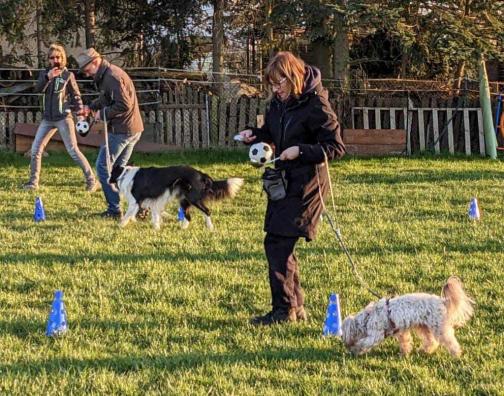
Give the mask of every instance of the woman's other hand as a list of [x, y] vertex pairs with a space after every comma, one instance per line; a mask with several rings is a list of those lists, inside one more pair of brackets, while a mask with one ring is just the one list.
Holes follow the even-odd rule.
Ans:
[[239, 132], [239, 134], [242, 138], [244, 143], [249, 143], [253, 142], [256, 138], [256, 136], [254, 136], [252, 130], [248, 129]]
[[52, 79], [61, 75], [61, 71], [58, 67], [54, 67], [49, 71], [47, 75], [49, 80], [53, 80]]
[[289, 160], [293, 160], [299, 157], [300, 151], [299, 146], [292, 146], [283, 151], [280, 155], [280, 160], [285, 161]]

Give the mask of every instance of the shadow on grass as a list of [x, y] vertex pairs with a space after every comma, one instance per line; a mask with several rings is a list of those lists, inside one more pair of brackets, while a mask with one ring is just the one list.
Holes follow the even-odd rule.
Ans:
[[263, 250], [251, 251], [238, 251], [233, 250], [228, 252], [216, 252], [208, 251], [201, 253], [193, 253], [189, 251], [170, 252], [162, 251], [146, 254], [118, 253], [95, 253], [89, 254], [72, 252], [67, 254], [47, 253], [15, 253], [0, 255], [0, 262], [4, 264], [23, 264], [34, 261], [43, 262], [50, 266], [55, 263], [60, 264], [69, 264], [73, 265], [85, 262], [89, 263], [104, 262], [109, 262], [128, 263], [135, 264], [139, 263], [143, 264], [149, 260], [159, 260], [166, 261], [168, 266], [172, 262], [180, 261], [201, 262], [210, 262], [221, 263], [226, 260], [256, 260], [265, 261]]
[[[218, 163], [229, 163], [242, 164], [248, 161], [248, 147], [238, 147], [227, 149], [184, 150], [163, 153], [143, 154], [134, 151], [130, 161], [138, 166], [164, 166], [179, 165], [183, 164], [196, 166], [201, 165], [208, 165]], [[50, 152], [48, 157], [43, 159], [43, 168], [48, 167], [77, 167], [66, 152]], [[31, 159], [12, 152], [0, 152], [0, 165], [19, 167], [27, 168]], [[93, 168], [95, 164], [97, 156], [97, 151], [85, 151], [84, 154]]]
[[474, 171], [457, 171], [435, 170], [414, 170], [410, 171], [402, 170], [393, 174], [367, 173], [362, 173], [346, 174], [342, 179], [345, 183], [362, 184], [391, 184], [414, 183], [452, 182], [476, 181], [485, 180], [502, 180], [504, 177], [504, 172], [489, 172], [488, 170]]
[[152, 356], [139, 355], [121, 356], [116, 356], [105, 358], [84, 359], [56, 357], [50, 359], [30, 362], [23, 362], [11, 364], [0, 364], [0, 372], [15, 374], [54, 374], [63, 372], [76, 373], [91, 369], [104, 369], [120, 373], [125, 373], [139, 371], [146, 369], [160, 369], [172, 372], [186, 371], [210, 364], [215, 364], [232, 367], [238, 364], [268, 365], [275, 362], [284, 361], [327, 362], [342, 361], [344, 355], [334, 348], [329, 347], [325, 349], [305, 348], [287, 348], [280, 350], [266, 349], [256, 352], [240, 350], [234, 352], [216, 353], [200, 352], [178, 353], [168, 356], [164, 355]]

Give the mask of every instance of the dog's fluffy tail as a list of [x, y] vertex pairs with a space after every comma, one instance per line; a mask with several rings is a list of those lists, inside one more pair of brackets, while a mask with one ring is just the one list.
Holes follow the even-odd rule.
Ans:
[[221, 180], [213, 181], [212, 186], [212, 192], [209, 197], [210, 198], [216, 200], [227, 198], [234, 198], [240, 189], [244, 182], [243, 178], [230, 178], [226, 180]]
[[459, 278], [455, 276], [451, 276], [443, 287], [442, 292], [442, 296], [444, 297], [450, 323], [455, 327], [461, 327], [473, 316], [473, 306], [475, 303], [471, 298], [467, 296], [463, 289], [462, 283]]

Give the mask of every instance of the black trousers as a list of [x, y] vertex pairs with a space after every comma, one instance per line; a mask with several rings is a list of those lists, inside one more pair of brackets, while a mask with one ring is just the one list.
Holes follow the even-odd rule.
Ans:
[[302, 289], [300, 284], [299, 267], [297, 259], [294, 253], [295, 245], [299, 237], [286, 237], [273, 234], [267, 233], [264, 241], [265, 251], [269, 266], [269, 279], [271, 291], [273, 309], [281, 308], [284, 309], [299, 307], [304, 305], [304, 298]]

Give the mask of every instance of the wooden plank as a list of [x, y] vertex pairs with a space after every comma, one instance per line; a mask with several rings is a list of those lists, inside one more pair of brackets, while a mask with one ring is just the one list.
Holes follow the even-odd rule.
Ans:
[[483, 122], [482, 114], [482, 110], [478, 108], [477, 113], [477, 117], [478, 129], [479, 137], [480, 153], [481, 157], [486, 155], [485, 140]]
[[196, 109], [192, 111], [192, 122], [193, 122], [191, 134], [192, 136], [192, 147], [195, 148], [199, 148], [200, 144], [199, 127], [199, 118], [200, 110]]
[[40, 112], [36, 112], [35, 122], [36, 121], [38, 123], [40, 123], [42, 119], [42, 113]]
[[249, 125], [252, 126], [256, 126], [257, 106], [258, 108], [257, 103], [258, 103], [257, 98], [251, 98], [249, 104]]
[[14, 125], [15, 127], [16, 121], [16, 113], [14, 112], [9, 112], [9, 118], [8, 122], [9, 128], [9, 132], [8, 145], [10, 149], [14, 150], [15, 148]]
[[7, 136], [6, 132], [7, 126], [7, 113], [3, 112], [0, 112], [0, 146], [2, 147], [6, 147], [7, 143]]
[[454, 145], [453, 124], [453, 113], [452, 109], [447, 109], [447, 120], [448, 124], [447, 128], [448, 138], [448, 145], [450, 154], [454, 154], [455, 150]]
[[27, 113], [26, 122], [29, 123], [33, 123], [33, 112], [29, 112]]
[[173, 144], [174, 142], [174, 133], [173, 135], [174, 127], [174, 114], [173, 110], [168, 110], [170, 111], [166, 111], [165, 116], [166, 114], [166, 123], [165, 121], [166, 127], [165, 133], [166, 135], [166, 143], [169, 144]]
[[219, 98], [214, 95], [209, 96], [210, 102], [210, 113], [209, 117], [210, 123], [210, 129], [209, 133], [210, 137], [210, 145], [217, 145], [218, 143], [219, 133], [218, 129], [219, 121]]
[[207, 148], [210, 146], [210, 142], [209, 127], [208, 113], [206, 109], [201, 111], [201, 115], [202, 125], [201, 124], [202, 130], [202, 147]]
[[159, 106], [160, 110], [180, 109], [186, 109], [190, 110], [197, 109], [201, 109], [205, 108], [205, 104], [197, 103], [173, 103], [169, 104], [164, 104]]
[[390, 125], [390, 129], [396, 129], [396, 118], [395, 109], [391, 108], [389, 109]]
[[355, 129], [355, 109], [353, 106], [351, 109], [351, 117], [352, 129]]
[[148, 122], [151, 124], [155, 124], [156, 122], [156, 116], [155, 111], [151, 110], [150, 112], [149, 110], [148, 117]]
[[239, 126], [238, 130], [241, 131], [245, 129], [246, 125], [246, 102], [247, 98], [246, 97], [242, 97], [240, 100], [239, 120]]
[[469, 112], [467, 108], [466, 107], [463, 111], [464, 128], [465, 146], [465, 151], [466, 155], [471, 155], [471, 148], [470, 133]]
[[372, 145], [376, 144], [383, 145], [391, 144], [396, 145], [403, 145], [403, 149], [406, 148], [406, 131], [403, 129], [388, 130], [379, 129], [381, 130], [369, 129], [345, 129], [343, 133], [343, 140], [345, 144], [363, 144]]
[[182, 111], [183, 121], [183, 147], [188, 149], [191, 145], [191, 121], [190, 119], [191, 111], [187, 109], [183, 109]]
[[165, 128], [164, 116], [164, 112], [159, 110], [160, 111], [157, 111], [156, 136], [156, 142], [159, 143], [164, 144], [166, 143], [165, 138], [164, 132]]
[[380, 108], [376, 108], [374, 112], [375, 114], [375, 129], [381, 129], [381, 110]]
[[407, 154], [411, 156], [411, 136], [412, 122], [411, 118], [413, 114], [412, 111], [407, 109], [408, 108], [403, 108], [404, 126], [404, 127], [406, 131], [406, 144]]
[[420, 152], [424, 152], [426, 147], [425, 142], [425, 129], [424, 114], [424, 110], [419, 108], [418, 111], [418, 120], [419, 138]]
[[222, 99], [221, 101], [220, 99], [219, 112], [219, 135], [218, 142], [219, 146], [223, 147], [227, 144], [226, 133], [226, 129], [227, 109], [227, 105], [224, 99]]
[[435, 108], [432, 110], [433, 114], [432, 113], [433, 121], [433, 134], [435, 145], [434, 149], [436, 154], [440, 154], [439, 127], [438, 112]]
[[363, 128], [365, 129], [369, 129], [369, 121], [368, 108], [364, 108], [363, 111]]
[[233, 97], [230, 104], [229, 117], [229, 128], [228, 126], [229, 140], [230, 144], [236, 146], [237, 142], [234, 141], [232, 137], [240, 131], [237, 130], [238, 116], [238, 106], [237, 108], [239, 98], [235, 96], [236, 97]]
[[175, 117], [175, 145], [179, 147], [182, 147], [182, 119], [181, 110], [175, 110], [174, 119]]
[[[191, 147], [192, 137], [192, 129], [191, 116], [192, 110], [185, 108], [182, 109], [183, 119], [183, 148], [187, 148]], [[191, 104], [193, 95], [192, 94], [192, 87], [184, 85], [183, 94], [181, 102], [187, 104]]]

